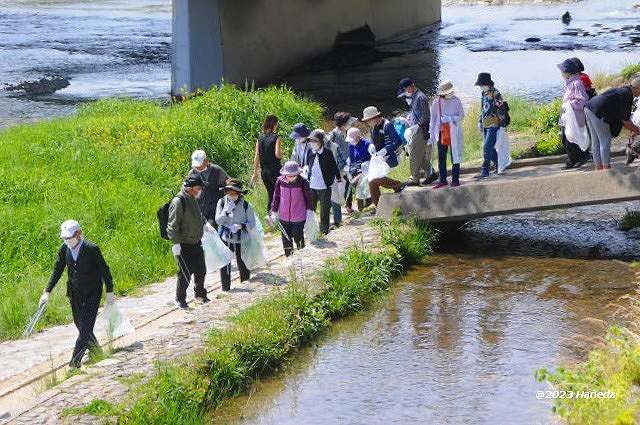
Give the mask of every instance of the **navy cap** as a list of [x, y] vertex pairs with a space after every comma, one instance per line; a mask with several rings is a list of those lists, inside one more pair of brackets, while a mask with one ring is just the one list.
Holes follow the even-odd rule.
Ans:
[[203, 180], [202, 179], [199, 173], [198, 174], [194, 174], [190, 175], [186, 178], [184, 182], [184, 186], [185, 188], [189, 188], [197, 186], [204, 186]]
[[407, 88], [413, 85], [414, 85], [414, 81], [409, 78], [405, 78], [400, 81], [399, 86], [398, 93], [397, 91], [398, 96], [401, 96], [406, 89]]
[[573, 59], [568, 59], [557, 65], [560, 70], [561, 71], [570, 74], [576, 74], [580, 72], [580, 68]]
[[294, 140], [297, 138], [302, 138], [307, 137], [311, 134], [311, 130], [303, 123], [299, 123], [295, 124], [292, 132], [289, 136], [290, 138]]

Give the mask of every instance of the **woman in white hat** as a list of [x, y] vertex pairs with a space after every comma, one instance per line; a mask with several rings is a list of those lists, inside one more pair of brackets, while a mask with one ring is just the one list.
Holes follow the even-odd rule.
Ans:
[[463, 127], [464, 111], [462, 103], [458, 97], [454, 95], [455, 89], [452, 81], [445, 81], [439, 87], [436, 98], [432, 101], [431, 110], [430, 128], [431, 140], [437, 143], [439, 166], [439, 182], [434, 185], [436, 189], [448, 186], [447, 173], [447, 156], [450, 147], [452, 163], [452, 187], [459, 186], [460, 165], [463, 155]]

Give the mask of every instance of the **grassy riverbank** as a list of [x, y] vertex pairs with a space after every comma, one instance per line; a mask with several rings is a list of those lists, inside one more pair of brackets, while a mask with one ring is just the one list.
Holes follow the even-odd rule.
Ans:
[[[128, 100], [104, 100], [83, 107], [75, 116], [11, 128], [0, 133], [0, 180], [2, 184], [0, 225], [0, 340], [17, 337], [37, 307], [37, 301], [48, 279], [59, 243], [59, 223], [68, 218], [75, 218], [83, 224], [86, 235], [101, 247], [112, 269], [117, 294], [129, 294], [144, 285], [158, 281], [173, 273], [175, 265], [167, 242], [159, 239], [155, 211], [179, 189], [181, 180], [190, 168], [190, 153], [197, 148], [204, 148], [214, 162], [222, 166], [232, 175], [247, 179], [256, 138], [266, 113], [278, 114], [284, 132], [300, 120], [317, 127], [322, 123], [322, 106], [297, 97], [287, 88], [273, 88], [245, 93], [229, 85], [166, 108], [152, 102]], [[38, 328], [71, 321], [63, 280], [57, 289]], [[256, 190], [250, 197], [262, 211], [265, 196]]]
[[376, 301], [389, 287], [394, 279], [412, 264], [416, 264], [429, 254], [434, 235], [430, 228], [412, 221], [405, 221], [395, 218], [389, 223], [378, 223], [382, 244], [373, 251], [356, 247], [348, 248], [341, 256], [328, 261], [318, 274], [305, 282], [292, 282], [285, 290], [250, 307], [235, 317], [231, 326], [223, 331], [213, 330], [201, 352], [174, 362], [158, 364], [156, 374], [133, 391], [130, 402], [119, 405], [110, 404], [96, 399], [85, 408], [68, 413], [97, 413], [91, 407], [99, 404], [104, 415], [116, 416], [120, 424], [197, 424], [212, 423], [216, 409], [227, 399], [246, 393], [255, 380], [271, 375], [282, 367], [299, 348], [316, 339], [334, 321], [366, 308]]

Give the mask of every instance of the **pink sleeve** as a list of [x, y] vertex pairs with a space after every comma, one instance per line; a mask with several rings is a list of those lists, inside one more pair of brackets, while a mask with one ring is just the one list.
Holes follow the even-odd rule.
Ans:
[[567, 86], [564, 98], [564, 100], [569, 102], [574, 110], [578, 110], [579, 111], [583, 110], [585, 106], [588, 99], [588, 96], [584, 87], [584, 84], [580, 81], [574, 81]]

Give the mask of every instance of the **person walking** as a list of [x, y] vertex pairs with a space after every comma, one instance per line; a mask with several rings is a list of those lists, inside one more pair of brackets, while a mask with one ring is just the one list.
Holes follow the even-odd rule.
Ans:
[[461, 100], [455, 94], [455, 89], [452, 81], [445, 81], [439, 87], [436, 98], [432, 101], [431, 110], [430, 133], [437, 146], [438, 152], [439, 174], [439, 182], [433, 187], [436, 189], [448, 186], [447, 173], [447, 156], [450, 147], [452, 166], [452, 181], [451, 186], [455, 187], [459, 186], [460, 165], [463, 155], [463, 130], [464, 110]]
[[[362, 178], [366, 178], [363, 174], [363, 166], [368, 163], [371, 159], [370, 149], [371, 143], [363, 137], [361, 131], [355, 127], [348, 130], [346, 141], [349, 143], [349, 157], [347, 161], [348, 175], [351, 187], [348, 190], [347, 203], [352, 196], [356, 192]], [[367, 207], [370, 205], [370, 198], [366, 199], [357, 199], [357, 203], [358, 211], [362, 212]]]
[[229, 179], [228, 175], [224, 169], [208, 160], [207, 155], [204, 150], [195, 150], [191, 156], [192, 164], [192, 168], [187, 177], [194, 176], [199, 174], [203, 182], [203, 187], [202, 194], [198, 200], [201, 211], [207, 222], [217, 230], [217, 225], [215, 222], [215, 212], [218, 201], [223, 195], [221, 190]]
[[[396, 150], [402, 146], [402, 140], [395, 130], [395, 126], [388, 120], [384, 118], [376, 106], [369, 106], [363, 110], [363, 117], [361, 121], [368, 125], [371, 130], [371, 139], [372, 143], [369, 146], [369, 154], [383, 157], [385, 161], [390, 168], [394, 168], [399, 164], [396, 152]], [[396, 194], [404, 189], [405, 185], [397, 180], [384, 176], [369, 181], [369, 186], [373, 208], [377, 207], [380, 196], [380, 187], [392, 189]]]
[[635, 136], [640, 135], [640, 129], [630, 120], [635, 97], [640, 96], [640, 76], [633, 78], [629, 85], [623, 87], [610, 89], [601, 94], [594, 97], [588, 101], [584, 110], [585, 112], [589, 137], [591, 141], [593, 160], [597, 170], [605, 170], [610, 168], [610, 150], [611, 140], [619, 135], [623, 127], [627, 129]]
[[306, 165], [309, 171], [309, 181], [312, 192], [313, 208], [315, 211], [319, 203], [320, 206], [320, 231], [325, 235], [329, 233], [330, 210], [331, 204], [331, 185], [336, 181], [342, 181], [332, 152], [325, 148], [325, 135], [324, 131], [320, 129], [315, 129], [308, 138], [311, 149], [311, 154], [307, 156], [307, 161]]
[[169, 218], [167, 228], [167, 234], [173, 243], [172, 252], [177, 259], [179, 267], [177, 278], [176, 295], [175, 304], [182, 309], [187, 309], [186, 296], [186, 291], [193, 275], [195, 296], [196, 300], [204, 304], [210, 301], [208, 297], [204, 284], [206, 273], [206, 267], [203, 248], [201, 242], [205, 225], [213, 227], [208, 224], [201, 212], [198, 200], [201, 196], [204, 184], [199, 174], [187, 177], [180, 192], [172, 200], [169, 207]]
[[[429, 184], [433, 182], [437, 179], [437, 175], [434, 171], [432, 166], [433, 146], [427, 143], [431, 136], [429, 133], [429, 124], [430, 120], [428, 98], [421, 90], [417, 88], [413, 80], [409, 78], [405, 78], [399, 82], [398, 98], [404, 98], [411, 109], [409, 123], [411, 127], [417, 127], [413, 134], [410, 144], [410, 152], [409, 156], [411, 177], [406, 184], [410, 186], [416, 186], [420, 184]], [[421, 176], [424, 172], [425, 179], [421, 181]]]
[[262, 132], [258, 137], [255, 148], [253, 167], [253, 174], [251, 178], [252, 185], [256, 183], [258, 174], [258, 168], [260, 168], [262, 180], [268, 194], [267, 213], [269, 213], [273, 197], [273, 193], [275, 182], [279, 175], [279, 171], [281, 167], [281, 161], [282, 155], [281, 151], [282, 139], [277, 133], [278, 123], [278, 118], [274, 115], [267, 115], [262, 126]]
[[[216, 211], [216, 220], [220, 228], [219, 232], [223, 241], [235, 255], [237, 264], [240, 274], [240, 281], [244, 282], [250, 279], [250, 272], [242, 258], [242, 232], [257, 228], [256, 216], [252, 206], [244, 198], [246, 191], [239, 180], [233, 179], [224, 187], [225, 196], [219, 200]], [[231, 283], [231, 263], [220, 269], [221, 286], [223, 291], [229, 291]]]
[[303, 123], [296, 123], [293, 129], [289, 136], [295, 143], [290, 160], [294, 161], [302, 167], [306, 166], [306, 160], [312, 150], [308, 143], [308, 138], [312, 131]]
[[80, 368], [82, 359], [86, 351], [97, 354], [101, 351], [98, 341], [94, 333], [94, 328], [102, 294], [103, 282], [106, 290], [106, 306], [114, 304], [113, 281], [110, 270], [98, 246], [85, 238], [80, 224], [74, 220], [67, 220], [61, 224], [60, 238], [64, 241], [58, 250], [53, 271], [46, 287], [40, 299], [40, 306], [48, 304], [51, 292], [59, 281], [66, 267], [67, 270], [67, 295], [69, 299], [74, 323], [78, 331], [78, 335], [69, 364], [70, 368]]
[[[357, 120], [346, 112], [339, 112], [334, 115], [334, 119], [336, 127], [329, 133], [326, 147], [330, 149], [334, 156], [341, 178], [346, 182], [346, 164], [349, 153], [348, 143], [346, 141], [346, 136], [347, 132]], [[341, 203], [337, 202], [332, 199], [331, 204], [333, 215], [333, 226], [340, 227], [342, 220], [342, 208]], [[332, 187], [332, 196], [334, 191], [340, 193], [336, 186], [343, 183], [335, 183]]]
[[[588, 99], [588, 95], [580, 73], [580, 67], [574, 59], [567, 59], [558, 65], [565, 83], [565, 89], [563, 97], [563, 102], [560, 119], [560, 130], [561, 140], [567, 154], [567, 160], [564, 169], [570, 169], [576, 167], [580, 167], [587, 161], [589, 156], [588, 149], [588, 139], [586, 135], [586, 119], [584, 109]], [[569, 131], [567, 131], [567, 126], [570, 126]]]
[[498, 155], [495, 148], [497, 140], [497, 136], [501, 125], [501, 121], [499, 115], [499, 109], [503, 104], [502, 94], [496, 89], [490, 73], [480, 73], [475, 84], [482, 90], [481, 105], [481, 112], [478, 126], [483, 135], [483, 162], [480, 174], [476, 176], [476, 179], [481, 179], [489, 177], [491, 163], [493, 162], [497, 171], [501, 169], [498, 166]]
[[313, 208], [313, 202], [309, 184], [304, 178], [300, 176], [302, 169], [295, 161], [288, 161], [281, 170], [281, 174], [276, 183], [272, 208], [272, 219], [280, 222], [284, 231], [282, 235], [282, 240], [284, 251], [286, 256], [292, 255], [294, 241], [298, 250], [305, 248], [304, 229], [308, 210], [312, 212]]

